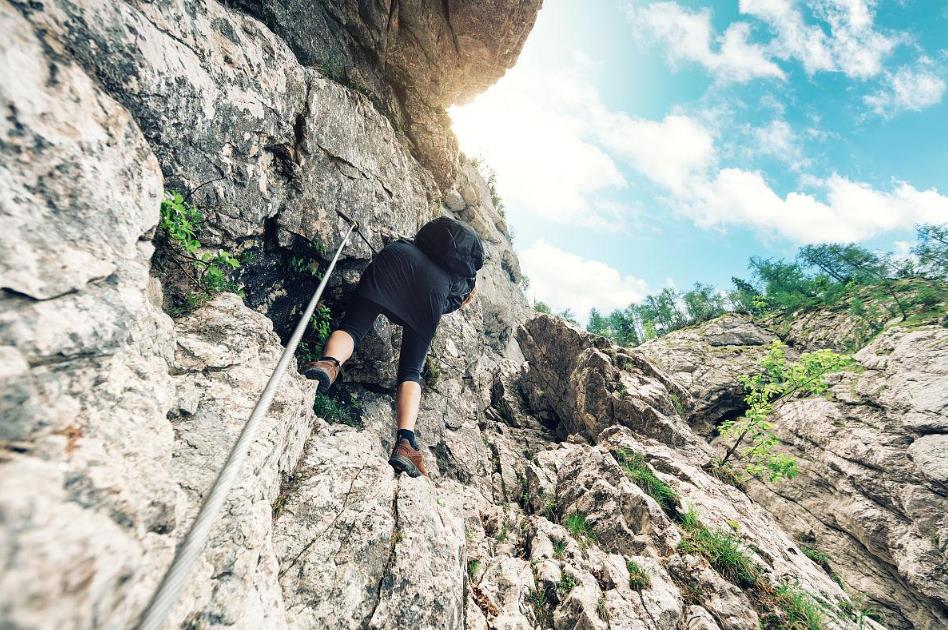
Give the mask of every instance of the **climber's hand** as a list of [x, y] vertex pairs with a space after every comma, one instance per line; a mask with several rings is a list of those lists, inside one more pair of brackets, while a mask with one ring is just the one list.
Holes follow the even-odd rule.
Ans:
[[475, 286], [471, 291], [465, 298], [462, 302], [459, 308], [462, 308], [468, 304], [475, 296], [477, 292], [477, 288]]

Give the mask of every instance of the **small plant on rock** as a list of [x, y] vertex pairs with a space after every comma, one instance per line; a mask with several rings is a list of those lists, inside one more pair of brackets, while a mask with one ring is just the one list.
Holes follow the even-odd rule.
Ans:
[[646, 569], [642, 567], [633, 560], [627, 560], [627, 567], [629, 574], [629, 585], [632, 590], [639, 591], [644, 589], [648, 589], [651, 585], [650, 577]]
[[797, 475], [796, 459], [775, 450], [779, 441], [770, 418], [776, 404], [798, 393], [817, 395], [823, 394], [829, 387], [824, 378], [827, 374], [845, 369], [853, 364], [852, 358], [824, 350], [803, 354], [797, 362], [787, 362], [785, 346], [781, 341], [774, 341], [761, 364], [762, 371], [752, 376], [745, 375], [741, 377], [748, 409], [744, 417], [725, 421], [718, 429], [722, 437], [734, 439], [717, 466], [725, 468], [732, 457], [742, 459], [745, 469], [751, 476], [765, 476], [771, 483]]
[[563, 559], [567, 545], [566, 539], [560, 539], [558, 540], [552, 540], [553, 553], [555, 559]]
[[620, 449], [611, 452], [628, 477], [657, 502], [664, 512], [673, 516], [677, 510], [679, 499], [677, 492], [665, 482], [658, 478], [646, 461], [643, 455], [627, 449]]
[[557, 586], [557, 591], [560, 597], [561, 598], [565, 597], [578, 583], [575, 577], [567, 572], [563, 571]]
[[832, 567], [829, 555], [818, 549], [804, 545], [800, 545], [800, 549], [804, 555], [821, 567], [836, 583], [842, 586], [842, 580], [835, 572]]
[[730, 531], [706, 528], [698, 519], [693, 506], [679, 516], [679, 522], [683, 531], [683, 537], [678, 546], [678, 552], [703, 555], [716, 571], [731, 582], [743, 588], [758, 586], [761, 578], [759, 569], [738, 537]]
[[205, 302], [211, 295], [224, 291], [242, 293], [240, 288], [230, 280], [231, 273], [240, 267], [240, 262], [227, 250], [204, 251], [199, 237], [204, 217], [181, 193], [167, 191], [160, 207], [159, 234], [162, 242], [167, 244], [162, 259], [167, 258], [182, 272], [190, 289], [185, 291], [176, 312], [182, 314]]
[[470, 559], [467, 564], [467, 573], [470, 581], [474, 581], [474, 579], [477, 574], [480, 567], [480, 561], [476, 559]]
[[581, 545], [587, 545], [596, 542], [596, 537], [592, 529], [592, 525], [587, 520], [587, 516], [585, 513], [576, 511], [569, 514], [566, 519], [565, 525], [567, 529]]
[[798, 584], [784, 581], [775, 588], [774, 595], [779, 613], [775, 619], [771, 616], [769, 626], [778, 630], [823, 630], [828, 628], [823, 606], [811, 595], [801, 588]]

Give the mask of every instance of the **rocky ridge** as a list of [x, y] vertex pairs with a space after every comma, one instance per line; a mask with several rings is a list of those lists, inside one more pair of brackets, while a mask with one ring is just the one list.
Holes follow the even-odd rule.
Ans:
[[[56, 0], [0, 5], [0, 97], [6, 116], [0, 121], [2, 210], [10, 227], [0, 233], [0, 351], [4, 358], [0, 418], [0, 625], [21, 628], [133, 627], [280, 353], [280, 342], [314, 282], [288, 272], [289, 257], [339, 242], [343, 226], [336, 208], [354, 215], [377, 246], [443, 212], [468, 220], [485, 239], [487, 259], [473, 306], [445, 318], [434, 342], [418, 427], [432, 479], [396, 478], [385, 460], [393, 438], [391, 412], [398, 329], [381, 320], [347, 368], [346, 385], [359, 410], [355, 426], [328, 422], [312, 413], [313, 386], [291, 369], [170, 626], [272, 628], [754, 628], [779, 609], [773, 589], [784, 581], [824, 602], [828, 627], [852, 627], [847, 593], [801, 551], [795, 512], [757, 488], [746, 494], [703, 472], [713, 449], [702, 431], [733, 410], [732, 363], [721, 358], [697, 381], [647, 354], [616, 349], [550, 316], [532, 317], [516, 285], [520, 274], [507, 231], [477, 170], [460, 156], [445, 123], [443, 106], [485, 87], [513, 63], [539, 6], [526, 1], [512, 11], [500, 3], [304, 3], [126, 2]], [[153, 238], [163, 189], [191, 190], [206, 215], [204, 244], [255, 254], [239, 273], [246, 295], [223, 294], [175, 321], [163, 311], [168, 275], [155, 264]], [[923, 619], [917, 608], [945, 606], [931, 549], [919, 547], [917, 531], [940, 524], [927, 491], [945, 486], [933, 464], [913, 479], [919, 510], [884, 514], [892, 525], [872, 538], [877, 558], [896, 558], [903, 584], [890, 605], [907, 619]], [[707, 531], [727, 532], [754, 566], [755, 585], [739, 584], [685, 542], [695, 535], [682, 516], [690, 509]], [[327, 301], [340, 306], [372, 252], [358, 239], [347, 250]], [[744, 321], [723, 319], [707, 337], [753, 348], [767, 333]], [[660, 503], [631, 477], [623, 453], [643, 456], [637, 466], [675, 491], [676, 504]], [[941, 426], [944, 401], [926, 397], [916, 427]], [[938, 430], [929, 436], [913, 453], [937, 459]], [[906, 342], [914, 353], [942, 342], [932, 333]], [[879, 600], [883, 578], [864, 590]], [[699, 363], [703, 349], [681, 347]]]

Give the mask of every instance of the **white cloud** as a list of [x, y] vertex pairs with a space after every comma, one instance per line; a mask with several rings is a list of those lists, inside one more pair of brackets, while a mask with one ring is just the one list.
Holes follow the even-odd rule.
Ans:
[[610, 112], [597, 103], [590, 106], [589, 111], [598, 137], [604, 146], [611, 150], [656, 183], [674, 192], [683, 192], [689, 180], [709, 166], [714, 156], [713, 138], [705, 128], [687, 116], [671, 114], [660, 121], [633, 118], [625, 114]]
[[714, 35], [710, 9], [689, 9], [673, 1], [667, 1], [630, 5], [628, 12], [635, 27], [642, 29], [655, 40], [664, 45], [672, 62], [694, 62], [703, 66], [721, 80], [743, 82], [758, 78], [785, 78], [785, 72], [775, 61], [797, 59], [809, 75], [819, 72], [841, 72], [850, 77], [864, 79], [882, 73], [884, 60], [903, 39], [900, 35], [890, 35], [879, 31], [874, 24], [874, 0], [809, 0], [807, 4], [815, 21], [809, 21], [802, 10], [800, 0], [739, 0], [739, 13], [763, 22], [773, 34], [769, 41], [752, 41], [752, 23], [741, 21], [732, 22], [720, 37]]
[[544, 301], [556, 312], [569, 308], [574, 312], [579, 320], [585, 322], [590, 309], [594, 307], [608, 311], [617, 308], [623, 308], [634, 302], [641, 301], [649, 292], [646, 282], [633, 276], [624, 276], [616, 269], [602, 262], [586, 259], [558, 248], [541, 239], [518, 253], [522, 268], [530, 280], [531, 290], [538, 300]]
[[875, 29], [873, 10], [874, 2], [870, 0], [811, 0], [810, 5], [815, 15], [823, 24], [806, 23], [798, 0], [738, 0], [741, 14], [753, 16], [767, 23], [776, 35], [768, 48], [778, 58], [799, 60], [808, 74], [824, 71], [841, 72], [853, 78], [868, 78], [881, 73], [885, 59], [900, 41], [899, 37], [884, 34]]
[[923, 61], [917, 68], [901, 67], [894, 73], [887, 73], [884, 87], [877, 92], [865, 97], [865, 101], [877, 115], [890, 118], [903, 111], [918, 111], [940, 103], [946, 90], [946, 81], [928, 69], [929, 63]]
[[809, 165], [811, 161], [805, 157], [804, 151], [794, 130], [787, 122], [781, 119], [776, 119], [762, 127], [751, 128], [750, 133], [752, 145], [748, 149], [753, 153], [770, 157], [785, 163], [793, 170], [798, 170]]
[[731, 225], [747, 225], [776, 233], [800, 243], [836, 241], [860, 241], [890, 230], [911, 228], [913, 224], [921, 222], [943, 222], [948, 220], [948, 198], [933, 190], [920, 191], [901, 181], [889, 192], [877, 191], [865, 183], [855, 182], [835, 174], [822, 182], [825, 202], [808, 193], [792, 192], [783, 197], [773, 191], [759, 172], [725, 168], [709, 180], [698, 183], [682, 207], [700, 225], [707, 227], [721, 227]]
[[[550, 221], [617, 230], [637, 219], [635, 207], [618, 202], [615, 194], [627, 185], [619, 165], [641, 174], [658, 188], [655, 198], [705, 228], [748, 227], [802, 243], [863, 240], [891, 230], [910, 228], [915, 222], [948, 222], [948, 198], [935, 190], [918, 190], [906, 182], [895, 182], [889, 190], [879, 190], [836, 174], [824, 179], [804, 173], [799, 178], [808, 188], [781, 195], [774, 191], [763, 173], [721, 164], [731, 157], [718, 152], [711, 127], [692, 116], [676, 113], [657, 120], [637, 118], [606, 108], [589, 79], [564, 69], [550, 75], [528, 75], [516, 68], [472, 104], [451, 111], [462, 148], [469, 154], [482, 153], [497, 172], [499, 189], [509, 207], [530, 211]], [[793, 127], [779, 119], [750, 133], [755, 150], [804, 165], [808, 164]]]
[[710, 9], [690, 10], [672, 2], [657, 2], [643, 7], [634, 5], [629, 8], [629, 15], [634, 24], [647, 30], [655, 40], [665, 45], [668, 55], [673, 62], [687, 61], [701, 64], [720, 79], [726, 81], [745, 82], [755, 78], [766, 77], [784, 79], [785, 75], [777, 65], [768, 59], [762, 46], [750, 42], [750, 25], [742, 22], [733, 23], [717, 41], [717, 50], [713, 50], [712, 39], [711, 14]]

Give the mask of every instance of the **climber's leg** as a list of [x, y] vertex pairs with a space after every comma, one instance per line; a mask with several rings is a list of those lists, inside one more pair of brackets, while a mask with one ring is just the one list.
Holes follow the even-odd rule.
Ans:
[[415, 440], [414, 429], [420, 406], [421, 396], [421, 373], [432, 337], [420, 335], [404, 325], [398, 366], [396, 399], [395, 403], [397, 427], [396, 444], [389, 461], [396, 471], [406, 472], [413, 478], [421, 474], [427, 475], [422, 454]]
[[339, 329], [333, 332], [327, 341], [320, 360], [302, 365], [300, 371], [307, 378], [319, 380], [321, 389], [327, 389], [335, 382], [342, 366], [350, 357], [355, 348], [373, 325], [381, 311], [381, 307], [370, 301], [353, 296]]

